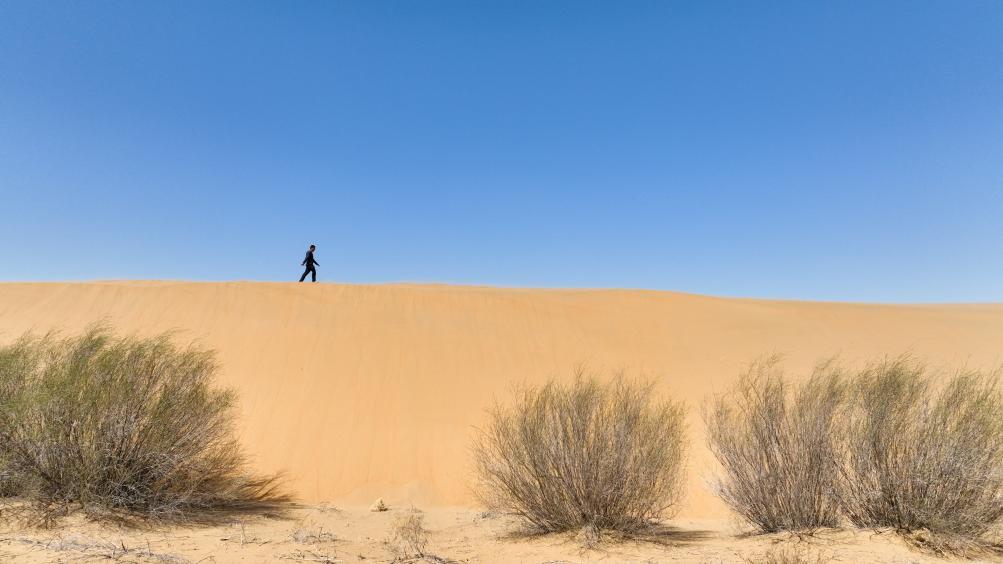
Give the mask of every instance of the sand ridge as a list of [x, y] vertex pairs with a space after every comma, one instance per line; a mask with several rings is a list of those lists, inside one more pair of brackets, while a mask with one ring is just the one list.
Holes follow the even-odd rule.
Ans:
[[76, 331], [101, 319], [121, 331], [147, 333], [176, 329], [179, 341], [194, 340], [219, 351], [223, 381], [240, 392], [241, 437], [259, 469], [286, 472], [288, 484], [303, 502], [338, 501], [363, 504], [384, 496], [391, 504], [414, 503], [426, 506], [477, 505], [471, 490], [470, 439], [493, 401], [504, 398], [514, 383], [538, 383], [552, 376], [568, 376], [578, 363], [607, 372], [618, 369], [658, 379], [660, 392], [682, 398], [689, 407], [690, 460], [688, 494], [680, 516], [688, 518], [721, 518], [728, 514], [704, 486], [713, 465], [704, 443], [698, 407], [709, 394], [725, 390], [748, 362], [763, 354], [782, 353], [790, 370], [807, 370], [817, 359], [836, 354], [850, 362], [908, 350], [939, 365], [996, 366], [1003, 358], [1003, 304], [927, 305], [883, 305], [732, 299], [646, 290], [545, 290], [415, 284], [363, 285], [238, 282], [105, 281], [81, 283], [0, 283], [0, 340], [9, 341], [28, 329]]

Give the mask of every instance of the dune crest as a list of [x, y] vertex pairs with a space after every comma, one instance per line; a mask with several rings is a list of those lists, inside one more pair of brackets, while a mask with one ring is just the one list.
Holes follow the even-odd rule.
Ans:
[[901, 306], [730, 299], [665, 292], [630, 290], [543, 290], [431, 285], [352, 285], [239, 282], [235, 283], [148, 282], [0, 283], [0, 340], [9, 341], [28, 330], [60, 329], [73, 332], [102, 319], [119, 331], [147, 333], [178, 329], [178, 340], [195, 340], [218, 351], [224, 382], [241, 393], [241, 437], [261, 471], [284, 470], [295, 493], [306, 502], [337, 500], [364, 505], [381, 496], [394, 504], [472, 505], [469, 439], [493, 400], [504, 399], [513, 384], [570, 375], [576, 364], [656, 377], [662, 390], [688, 403], [691, 446], [688, 496], [682, 512], [689, 517], [722, 516], [725, 510], [702, 485], [713, 465], [704, 444], [698, 409], [706, 395], [725, 389], [749, 361], [766, 353], [785, 353], [790, 372], [809, 368], [819, 358], [836, 354], [851, 362], [909, 350], [937, 365], [991, 366], [1003, 360], [1003, 304]]

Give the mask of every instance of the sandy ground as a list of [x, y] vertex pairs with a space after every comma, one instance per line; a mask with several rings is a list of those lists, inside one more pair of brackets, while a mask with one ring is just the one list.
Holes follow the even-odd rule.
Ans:
[[[0, 530], [0, 560], [30, 563], [107, 561], [179, 563], [190, 562], [392, 562], [398, 553], [391, 536], [396, 517], [409, 508], [394, 508], [378, 514], [361, 507], [352, 508], [323, 505], [298, 508], [282, 519], [250, 517], [219, 526], [187, 529], [137, 530], [94, 525], [76, 516], [54, 530]], [[748, 536], [727, 520], [674, 520], [670, 529], [645, 541], [603, 544], [588, 550], [572, 534], [529, 538], [520, 534], [518, 525], [510, 519], [486, 515], [468, 508], [437, 508], [423, 512], [429, 534], [426, 562], [531, 563], [628, 562], [755, 563], [771, 550], [795, 550], [810, 559], [811, 564], [830, 562], [861, 563], [902, 563], [945, 562], [915, 549], [890, 532], [856, 531], [821, 532], [813, 538], [800, 539], [787, 535]]]

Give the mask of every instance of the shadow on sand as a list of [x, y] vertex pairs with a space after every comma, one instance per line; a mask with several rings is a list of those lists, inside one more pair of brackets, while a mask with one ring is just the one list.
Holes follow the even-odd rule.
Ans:
[[160, 515], [153, 515], [143, 512], [104, 508], [100, 506], [69, 502], [45, 504], [32, 502], [15, 498], [0, 504], [0, 513], [4, 522], [15, 526], [46, 529], [58, 528], [74, 517], [79, 517], [90, 522], [138, 530], [160, 530], [172, 528], [200, 528], [232, 524], [248, 519], [290, 520], [292, 511], [304, 507], [287, 496], [277, 496], [272, 499], [262, 500], [213, 509], [195, 509]]
[[502, 541], [519, 542], [537, 542], [558, 545], [572, 545], [584, 552], [592, 551], [605, 552], [621, 552], [624, 548], [656, 545], [665, 548], [674, 548], [701, 542], [716, 536], [716, 532], [697, 529], [686, 529], [658, 523], [654, 523], [635, 532], [605, 531], [595, 532], [587, 528], [581, 530], [556, 533], [546, 533], [523, 527], [508, 531], [497, 538]]

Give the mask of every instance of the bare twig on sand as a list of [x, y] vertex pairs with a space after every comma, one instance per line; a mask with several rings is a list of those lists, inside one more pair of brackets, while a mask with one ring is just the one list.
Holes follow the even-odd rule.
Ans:
[[289, 560], [305, 562], [318, 562], [326, 564], [331, 564], [343, 561], [336, 558], [332, 555], [325, 555], [311, 551], [297, 550], [291, 553], [279, 556], [278, 558], [282, 560]]

